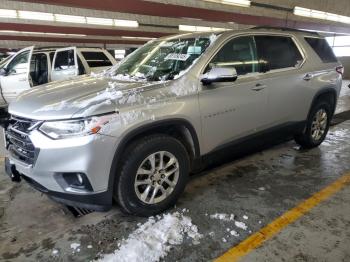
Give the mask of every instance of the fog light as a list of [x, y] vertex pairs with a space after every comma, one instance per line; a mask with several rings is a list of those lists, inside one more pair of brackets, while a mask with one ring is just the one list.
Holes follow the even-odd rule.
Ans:
[[77, 173], [77, 177], [79, 185], [82, 185], [83, 183], [83, 178], [81, 174], [79, 173]]
[[92, 192], [93, 190], [88, 178], [87, 178], [86, 174], [76, 172], [78, 173], [60, 173], [55, 176], [56, 180], [61, 186], [65, 191], [76, 192]]

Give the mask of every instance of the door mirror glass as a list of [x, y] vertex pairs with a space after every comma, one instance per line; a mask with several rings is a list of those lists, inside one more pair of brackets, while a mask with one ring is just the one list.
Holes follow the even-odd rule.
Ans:
[[215, 67], [211, 69], [204, 75], [201, 81], [204, 85], [208, 85], [215, 82], [232, 82], [236, 81], [237, 77], [238, 77], [236, 69], [232, 67]]

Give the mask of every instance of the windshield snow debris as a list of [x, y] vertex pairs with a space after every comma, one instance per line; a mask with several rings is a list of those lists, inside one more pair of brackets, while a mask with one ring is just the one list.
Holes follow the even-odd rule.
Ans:
[[215, 42], [218, 37], [219, 36], [215, 34], [211, 34], [209, 38], [210, 39], [210, 43], [211, 45]]
[[143, 224], [138, 225], [138, 228], [125, 239], [121, 243], [118, 249], [112, 254], [105, 255], [100, 261], [103, 262], [122, 261], [129, 262], [131, 261], [136, 262], [151, 262], [158, 261], [166, 256], [173, 246], [182, 244], [185, 240], [187, 235], [187, 239], [191, 239], [193, 244], [199, 244], [199, 240], [203, 237], [198, 231], [197, 226], [193, 224], [190, 218], [178, 212], [165, 214], [163, 216], [151, 217]]

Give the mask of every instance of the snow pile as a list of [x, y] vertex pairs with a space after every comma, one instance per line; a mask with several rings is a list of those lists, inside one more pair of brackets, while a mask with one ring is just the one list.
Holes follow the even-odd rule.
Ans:
[[138, 225], [138, 228], [132, 233], [129, 236], [126, 240], [122, 240], [120, 247], [113, 254], [105, 255], [102, 259], [98, 260], [102, 262], [122, 261], [129, 262], [129, 261], [138, 262], [136, 261], [145, 262], [158, 261], [166, 256], [171, 249], [173, 245], [179, 245], [183, 242], [186, 234], [188, 238], [192, 239], [193, 244], [198, 244], [202, 235], [198, 233], [197, 226], [192, 224], [191, 219], [178, 212], [174, 212], [176, 213], [163, 215], [163, 217], [157, 216], [157, 218], [151, 217], [143, 224]]

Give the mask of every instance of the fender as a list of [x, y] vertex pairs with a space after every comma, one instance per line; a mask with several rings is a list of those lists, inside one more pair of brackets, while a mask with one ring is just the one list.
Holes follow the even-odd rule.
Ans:
[[196, 132], [192, 124], [188, 121], [180, 118], [171, 119], [155, 121], [146, 125], [137, 128], [131, 131], [123, 138], [119, 144], [115, 153], [110, 171], [109, 179], [108, 184], [108, 192], [112, 200], [113, 194], [113, 188], [115, 179], [115, 175], [117, 171], [122, 155], [128, 143], [134, 138], [138, 135], [151, 130], [154, 129], [169, 126], [180, 126], [178, 125], [184, 126], [188, 129], [191, 135], [193, 141], [195, 154], [195, 158], [200, 158], [200, 149], [198, 137]]

